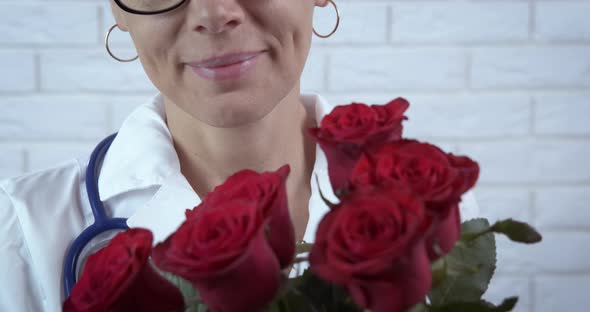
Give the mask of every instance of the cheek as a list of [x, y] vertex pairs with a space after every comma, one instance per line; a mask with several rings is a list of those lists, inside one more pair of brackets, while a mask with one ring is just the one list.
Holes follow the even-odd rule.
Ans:
[[174, 72], [178, 70], [172, 54], [175, 41], [177, 40], [177, 33], [173, 25], [163, 25], [157, 21], [148, 20], [136, 26], [136, 30], [132, 32], [132, 36], [135, 47], [140, 56], [141, 63], [147, 76], [158, 89], [165, 90], [169, 87], [166, 85], [172, 83]]
[[[289, 1], [278, 0], [270, 2], [273, 3], [260, 9], [265, 11], [257, 13], [265, 17], [261, 19], [261, 31], [267, 33], [275, 42], [274, 44], [278, 51], [278, 58], [282, 68], [281, 73], [291, 76], [296, 75], [298, 76], [303, 69], [311, 44], [311, 25], [313, 10], [305, 1]], [[267, 13], [272, 12], [272, 14]]]

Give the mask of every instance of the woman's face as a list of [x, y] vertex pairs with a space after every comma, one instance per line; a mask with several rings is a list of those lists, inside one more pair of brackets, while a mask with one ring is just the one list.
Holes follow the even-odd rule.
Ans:
[[[299, 80], [311, 45], [313, 11], [315, 6], [327, 6], [327, 0], [191, 0], [175, 10], [157, 15], [136, 15], [125, 12], [111, 0], [113, 13], [120, 28], [130, 33], [144, 69], [152, 82], [168, 99], [195, 118], [215, 127], [233, 127], [253, 122], [265, 116], [295, 88], [298, 97]], [[237, 78], [225, 79], [207, 79], [196, 73], [191, 63], [230, 53], [261, 51], [252, 67]]]

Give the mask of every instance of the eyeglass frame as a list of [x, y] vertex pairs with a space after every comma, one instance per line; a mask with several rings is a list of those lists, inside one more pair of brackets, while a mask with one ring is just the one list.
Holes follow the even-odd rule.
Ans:
[[169, 8], [164, 9], [152, 12], [141, 11], [133, 9], [127, 6], [119, 0], [114, 0], [115, 3], [123, 10], [127, 12], [132, 14], [145, 15], [153, 15], [165, 13], [173, 10], [181, 6], [185, 3], [188, 1], [186, 0], [182, 0], [177, 4]]

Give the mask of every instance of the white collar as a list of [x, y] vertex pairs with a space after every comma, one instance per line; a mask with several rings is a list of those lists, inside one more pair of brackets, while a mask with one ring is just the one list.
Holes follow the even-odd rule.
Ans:
[[[184, 217], [184, 211], [199, 204], [200, 199], [181, 172], [178, 157], [174, 148], [171, 135], [165, 121], [165, 112], [162, 94], [158, 93], [150, 101], [134, 110], [123, 123], [116, 137], [104, 158], [100, 171], [98, 182], [99, 192], [101, 201], [105, 201], [117, 195], [133, 190], [146, 188], [152, 186], [160, 186], [157, 192], [146, 204], [135, 211], [128, 221], [129, 227], [146, 227], [153, 231], [156, 242], [163, 240], [181, 223]], [[309, 220], [304, 239], [311, 242], [320, 219], [328, 209], [320, 199], [315, 179], [315, 173], [319, 177], [321, 189], [328, 198], [335, 200], [327, 174], [327, 162], [322, 150], [316, 144], [316, 158], [312, 178], [312, 194], [309, 207]], [[319, 123], [329, 109], [328, 102], [318, 94], [301, 94], [300, 99], [309, 115]]]

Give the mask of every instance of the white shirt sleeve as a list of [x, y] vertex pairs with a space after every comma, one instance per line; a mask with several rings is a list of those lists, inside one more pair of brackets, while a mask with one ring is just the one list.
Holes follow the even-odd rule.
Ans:
[[25, 311], [44, 311], [42, 296], [39, 287], [33, 274], [33, 263], [20, 224], [18, 217], [11, 200], [2, 187], [0, 185], [0, 311], [12, 311], [16, 312]]
[[461, 203], [458, 205], [460, 206], [461, 222], [466, 221], [477, 218], [481, 218], [480, 214], [480, 210], [474, 194], [472, 190], [471, 190], [463, 194]]

